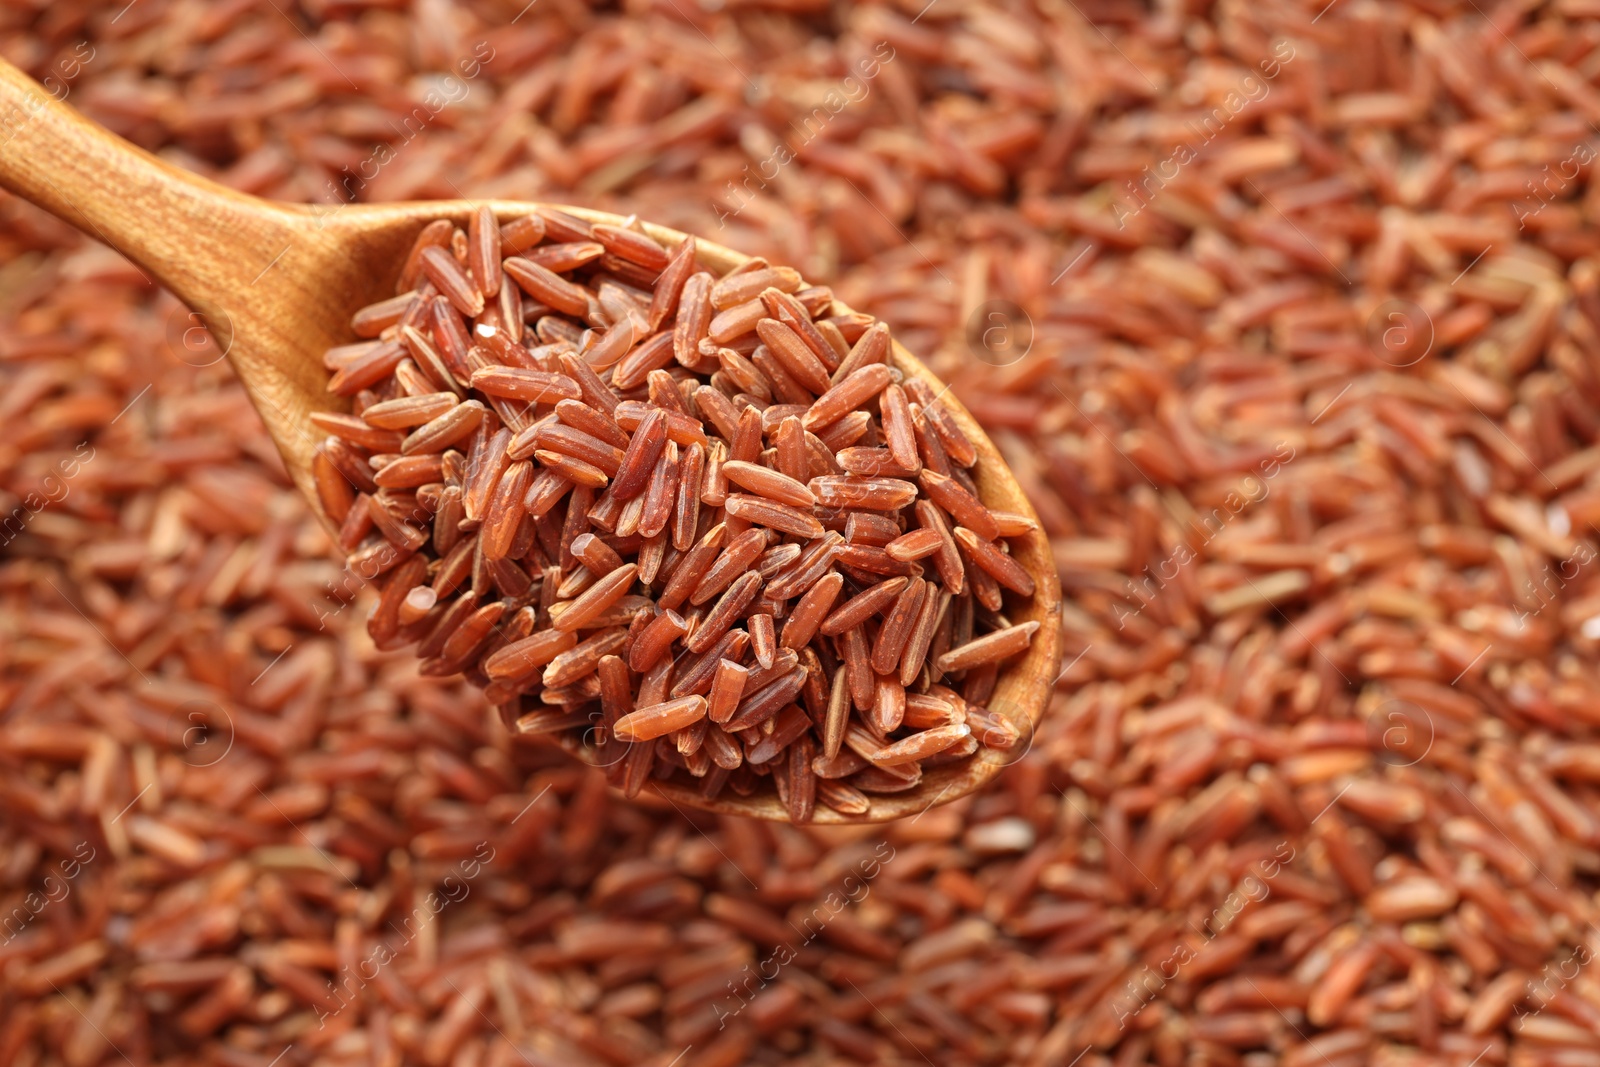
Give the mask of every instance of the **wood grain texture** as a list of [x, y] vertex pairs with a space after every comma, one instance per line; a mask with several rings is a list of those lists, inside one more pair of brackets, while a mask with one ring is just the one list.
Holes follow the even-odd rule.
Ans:
[[[343, 400], [328, 393], [321, 357], [328, 348], [355, 340], [348, 321], [356, 309], [391, 295], [403, 258], [422, 226], [442, 217], [464, 225], [481, 204], [462, 201], [308, 207], [275, 203], [243, 195], [170, 165], [117, 138], [60, 103], [9, 63], [0, 60], [0, 185], [110, 246], [160, 281], [203, 318], [251, 396], [297, 485], [326, 524], [309, 473], [318, 433], [309, 422], [310, 412], [343, 409]], [[1050, 697], [1059, 668], [1059, 587], [1048, 537], [1039, 529], [1011, 541], [1014, 556], [1035, 578], [1037, 591], [1030, 601], [1010, 611], [1013, 621], [1041, 623], [1028, 652], [1003, 673], [988, 706], [1020, 730], [1023, 742], [1010, 752], [984, 748], [963, 764], [928, 770], [916, 791], [873, 797], [869, 814], [851, 818], [818, 804], [817, 823], [879, 822], [917, 814], [978, 789], [1026, 750]], [[975, 478], [982, 501], [991, 508], [1038, 517], [989, 438], [960, 402], [925, 366], [896, 342], [892, 361], [903, 373], [927, 380], [978, 450]], [[729, 794], [708, 803], [692, 788], [652, 780], [649, 785], [663, 804], [786, 822], [787, 812], [774, 796], [744, 798]], [[750, 257], [697, 237], [698, 260], [719, 275]], [[490, 201], [501, 221], [528, 214], [536, 204]], [[590, 221], [620, 224], [620, 216], [578, 207], [551, 205]], [[670, 248], [682, 243], [683, 233], [646, 222], [645, 231]]]

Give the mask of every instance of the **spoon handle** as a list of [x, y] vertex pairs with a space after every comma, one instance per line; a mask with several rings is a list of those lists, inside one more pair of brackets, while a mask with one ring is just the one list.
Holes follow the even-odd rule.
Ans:
[[104, 243], [149, 272], [199, 312], [207, 313], [232, 280], [249, 271], [253, 255], [276, 239], [292, 239], [293, 218], [268, 203], [235, 192], [166, 163], [87, 120], [10, 63], [0, 59], [0, 186]]

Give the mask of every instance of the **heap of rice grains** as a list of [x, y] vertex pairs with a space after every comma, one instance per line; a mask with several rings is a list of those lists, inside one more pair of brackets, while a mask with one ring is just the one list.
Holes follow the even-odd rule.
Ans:
[[923, 767], [1018, 743], [1019, 728], [985, 707], [1003, 663], [1026, 650], [1039, 623], [1007, 620], [1004, 593], [1031, 598], [1035, 583], [1004, 542], [1037, 528], [1033, 518], [986, 508], [971, 475], [979, 452], [926, 382], [894, 368], [887, 326], [835, 307], [830, 288], [804, 285], [798, 272], [755, 257], [717, 277], [699, 264], [692, 236], [670, 251], [635, 225], [594, 224], [548, 207], [501, 226], [483, 206], [464, 231], [445, 219], [422, 228], [391, 298], [357, 311], [351, 326], [364, 340], [327, 353], [331, 392], [353, 398], [353, 413], [312, 416], [328, 435], [313, 461], [317, 488], [353, 571], [381, 583], [367, 629], [381, 649], [416, 646], [424, 675], [467, 674], [521, 734], [577, 733], [587, 756], [633, 797], [650, 776], [696, 779], [702, 796], [753, 795], [768, 776], [792, 822], [809, 822], [819, 801], [845, 816], [867, 815], [873, 794], [915, 790]]
[[[1600, 572], [1591, 548], [1600, 501], [1600, 190], [1587, 171], [1600, 28], [1589, 3], [959, 4], [625, 1], [624, 10], [489, 0], [271, 5], [55, 0], [0, 6], [3, 53], [118, 133], [241, 190], [290, 201], [322, 200], [341, 166], [364, 200], [539, 198], [638, 214], [799, 268], [891, 326], [972, 411], [1026, 489], [1062, 568], [1064, 675], [1030, 748], [985, 789], [916, 817], [868, 827], [790, 826], [618, 798], [603, 775], [506, 726], [460, 678], [419, 678], [413, 650], [374, 651], [360, 618], [370, 599], [292, 486], [228, 366], [184, 363], [188, 314], [107, 251], [0, 196], [0, 537], [0, 1062], [647, 1067], [857, 1063], [953, 1067], [1593, 1067], [1600, 1034]], [[995, 352], [979, 343], [996, 300], [1026, 310], [1033, 344]], [[495, 55], [433, 119], [419, 101], [483, 41]], [[1257, 79], [1281, 39], [1294, 51], [1262, 93]], [[824, 99], [875, 53], [878, 75]], [[405, 130], [372, 180], [372, 142]], [[1173, 175], [1174, 144], [1193, 135], [1194, 156]]]

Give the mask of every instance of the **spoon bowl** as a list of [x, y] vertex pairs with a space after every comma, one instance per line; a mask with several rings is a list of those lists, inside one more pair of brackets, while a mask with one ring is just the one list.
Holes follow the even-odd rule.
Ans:
[[[309, 419], [313, 412], [345, 410], [345, 400], [328, 392], [323, 352], [356, 339], [349, 323], [354, 311], [390, 296], [405, 257], [423, 225], [444, 218], [462, 225], [486, 203], [502, 223], [550, 206], [594, 223], [623, 224], [621, 216], [569, 205], [467, 200], [373, 205], [347, 204], [314, 207], [277, 203], [241, 194], [151, 156], [75, 113], [10, 64], [0, 60], [0, 185], [111, 247], [163, 283], [193, 311], [178, 337], [199, 339], [193, 328], [203, 326], [232, 365], [268, 428], [295, 483], [326, 526], [330, 525], [313, 484], [312, 459], [322, 434]], [[1022, 740], [1008, 750], [984, 747], [963, 763], [928, 768], [912, 791], [873, 796], [867, 814], [849, 817], [818, 804], [816, 824], [885, 821], [919, 813], [976, 790], [1025, 752], [1051, 695], [1059, 666], [1059, 588], [1051, 548], [1030, 503], [983, 430], [944, 384], [897, 342], [892, 343], [892, 364], [907, 376], [926, 380], [978, 451], [972, 473], [983, 504], [1035, 519], [1035, 529], [1011, 541], [1013, 557], [1035, 578], [1035, 594], [1009, 613], [1014, 623], [1039, 622], [1028, 650], [1004, 669], [986, 706], [1015, 727]], [[652, 779], [646, 789], [674, 807], [787, 821], [787, 810], [770, 792], [745, 798], [727, 791], [710, 801], [688, 786]], [[749, 260], [748, 256], [696, 237], [700, 265], [718, 276]], [[643, 230], [669, 249], [681, 244], [685, 233], [644, 222]], [[591, 752], [570, 740], [563, 746], [581, 759]], [[850, 310], [835, 300], [836, 313]]]

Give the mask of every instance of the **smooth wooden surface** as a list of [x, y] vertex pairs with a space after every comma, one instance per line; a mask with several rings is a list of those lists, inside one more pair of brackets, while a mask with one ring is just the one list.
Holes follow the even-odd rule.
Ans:
[[[309, 207], [268, 202], [232, 191], [145, 153], [81, 117], [7, 62], [0, 60], [0, 185], [114, 248], [162, 283], [204, 319], [252, 398], [296, 483], [325, 523], [309, 471], [318, 435], [308, 414], [345, 406], [327, 391], [322, 355], [328, 348], [356, 340], [348, 322], [355, 309], [392, 295], [402, 260], [423, 224], [444, 217], [464, 224], [481, 201]], [[1016, 725], [1028, 745], [1050, 698], [1059, 666], [1059, 585], [1047, 537], [1037, 531], [1012, 542], [1013, 554], [1036, 579], [1037, 591], [1028, 604], [1007, 603], [1013, 622], [1039, 621], [1032, 647], [1000, 678], [989, 707]], [[873, 822], [913, 815], [977, 789], [1020, 754], [984, 748], [964, 764], [927, 771], [917, 790], [873, 797], [871, 812], [849, 818], [817, 804], [817, 823]], [[894, 365], [931, 383], [979, 451], [976, 478], [982, 499], [990, 508], [1037, 516], [991, 442], [965, 408], [922, 364], [896, 342]], [[652, 781], [650, 788], [672, 806], [780, 820], [788, 817], [774, 795], [744, 799], [729, 792], [708, 803], [692, 788]], [[720, 274], [750, 257], [697, 238], [698, 260]], [[490, 201], [502, 221], [529, 213], [535, 204]], [[646, 232], [671, 247], [685, 239], [683, 233], [646, 223]], [[618, 223], [620, 217], [583, 208], [553, 205], [591, 221]]]

